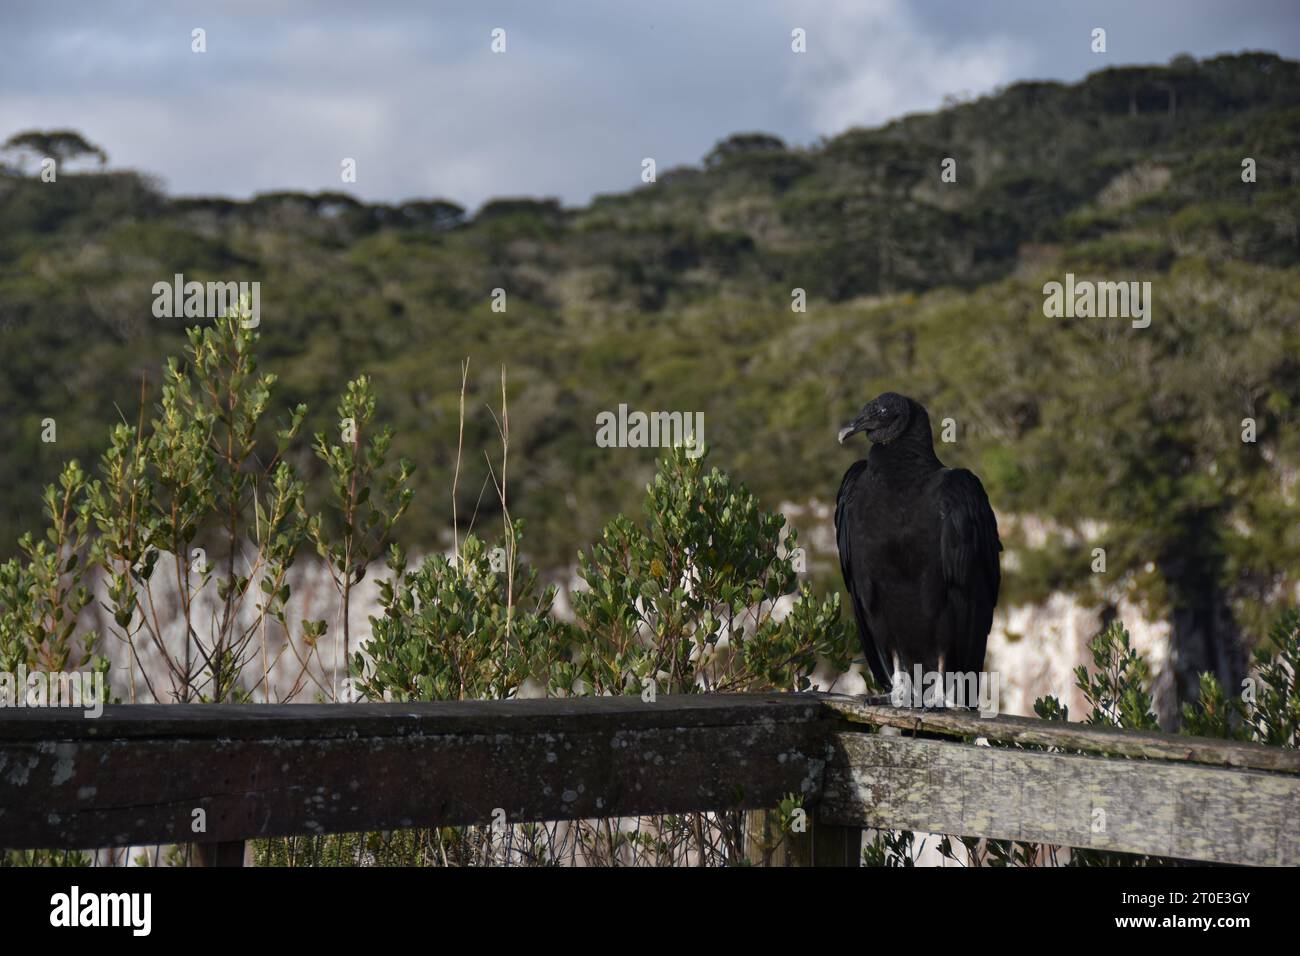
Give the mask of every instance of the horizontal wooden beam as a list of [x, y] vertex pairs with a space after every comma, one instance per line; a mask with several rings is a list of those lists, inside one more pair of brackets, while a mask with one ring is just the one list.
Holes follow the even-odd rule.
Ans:
[[[86, 849], [137, 844], [196, 842], [212, 850], [256, 837], [452, 825], [630, 816], [674, 812], [770, 809], [789, 793], [799, 795], [825, 826], [904, 828], [1230, 862], [1300, 862], [1288, 823], [1300, 817], [1296, 751], [1163, 734], [1137, 734], [1058, 722], [896, 709], [836, 695], [668, 695], [651, 704], [634, 697], [394, 704], [109, 706], [97, 720], [66, 709], [7, 709], [0, 713], [0, 847]], [[1103, 753], [1096, 757], [873, 734], [877, 725]]]
[[1124, 730], [1066, 722], [1003, 715], [984, 717], [972, 711], [898, 708], [843, 695], [821, 695], [827, 706], [849, 721], [877, 726], [888, 726], [913, 731], [978, 737], [1005, 742], [1050, 746], [1066, 750], [1081, 750], [1093, 753], [1178, 761], [1236, 768], [1300, 773], [1300, 750], [1288, 748], [1176, 734]]
[[[629, 816], [658, 813], [774, 807], [789, 793], [816, 803], [832, 728], [841, 723], [811, 695], [665, 695], [652, 704], [635, 697], [397, 704], [269, 705], [110, 705], [97, 720], [51, 709], [9, 710], [0, 718], [0, 847], [85, 848], [178, 842], [222, 843], [264, 836], [492, 823], [499, 809], [507, 822]], [[197, 833], [192, 824], [203, 815], [207, 829]]]
[[1294, 866], [1300, 864], [1300, 776], [1174, 763], [1028, 751], [933, 740], [843, 732], [834, 737], [834, 753], [827, 767], [819, 814], [830, 824], [984, 837], [1227, 863]]
[[433, 733], [496, 732], [516, 733], [523, 727], [552, 731], [588, 731], [594, 728], [633, 728], [715, 726], [758, 717], [787, 724], [830, 717], [821, 710], [822, 695], [769, 693], [749, 695], [712, 694], [666, 695], [649, 704], [634, 696], [384, 703], [290, 704], [141, 704], [104, 706], [102, 717], [86, 718], [78, 708], [11, 708], [0, 710], [0, 743], [25, 740], [152, 739], [266, 739], [270, 736], [317, 739], [404, 736]]

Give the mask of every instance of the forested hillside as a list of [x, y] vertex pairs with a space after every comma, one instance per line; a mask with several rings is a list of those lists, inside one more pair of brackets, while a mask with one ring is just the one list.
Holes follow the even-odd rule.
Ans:
[[[1056, 590], [1136, 588], [1158, 614], [1171, 614], [1184, 647], [1258, 620], [1300, 577], [1300, 512], [1294, 491], [1300, 454], [1300, 64], [1262, 53], [1096, 73], [1077, 85], [1026, 82], [981, 99], [797, 148], [756, 132], [726, 138], [696, 167], [660, 171], [658, 180], [573, 210], [544, 199], [498, 199], [471, 215], [448, 199], [367, 205], [346, 194], [266, 194], [249, 201], [170, 197], [143, 172], [79, 172], [45, 184], [12, 150], [0, 186], [0, 556], [12, 554], [17, 533], [38, 526], [40, 493], [67, 457], [95, 461], [114, 422], [139, 418], [143, 378], [150, 415], [164, 355], [180, 353], [186, 320], [154, 318], [152, 285], [182, 272], [187, 280], [260, 281], [262, 356], [281, 377], [274, 408], [307, 402], [311, 429], [332, 428], [339, 384], [364, 371], [373, 377], [383, 419], [397, 429], [394, 452], [417, 463], [417, 494], [401, 535], [409, 546], [426, 549], [446, 540], [457, 443], [461, 359], [471, 359], [459, 513], [496, 513], [482, 452], [495, 449], [500, 365], [509, 373], [512, 514], [528, 522], [524, 549], [542, 566], [568, 562], [612, 514], [637, 502], [655, 465], [655, 451], [596, 447], [596, 414], [619, 407], [703, 413], [711, 460], [772, 503], [830, 499], [854, 451], [836, 446], [835, 431], [866, 398], [888, 388], [909, 393], [955, 424], [955, 442], [938, 446], [946, 463], [976, 468], [1000, 514], [1048, 518], [1059, 531], [1031, 542], [1010, 533], [1006, 601], [1031, 600]], [[1152, 283], [1152, 324], [1136, 329], [1124, 318], [1046, 318], [1042, 286], [1065, 276]], [[42, 442], [44, 418], [56, 419], [57, 442]], [[1106, 548], [1106, 573], [1092, 571], [1097, 547]], [[793, 289], [806, 291], [806, 312], [792, 310]], [[1256, 441], [1242, 441], [1243, 419], [1255, 420]], [[941, 179], [944, 159], [955, 159], [955, 183]], [[491, 310], [496, 288], [507, 293], [506, 312]], [[318, 475], [309, 451], [293, 464]]]

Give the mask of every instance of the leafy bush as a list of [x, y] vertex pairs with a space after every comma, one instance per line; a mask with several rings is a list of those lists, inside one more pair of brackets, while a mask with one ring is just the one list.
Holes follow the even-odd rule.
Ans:
[[26, 561], [16, 556], [0, 564], [0, 671], [15, 672], [22, 666], [30, 670], [63, 671], [87, 667], [106, 674], [108, 660], [96, 654], [100, 638], [92, 629], [78, 633], [78, 614], [91, 602], [91, 594], [84, 584], [90, 527], [87, 478], [76, 461], [65, 465], [58, 486], [48, 485], [43, 500], [50, 523], [44, 540], [35, 540], [29, 532], [18, 541]]
[[[75, 461], [65, 467], [59, 487], [47, 489], [48, 543], [21, 539], [26, 561], [15, 558], [0, 566], [0, 664], [23, 662], [53, 670], [87, 664], [106, 671], [93, 632], [76, 636], [77, 618], [92, 598], [81, 578], [92, 570], [101, 574], [113, 625], [108, 634], [128, 648], [132, 702], [144, 690], [157, 701], [248, 701], [268, 679], [266, 654], [261, 681], [245, 687], [242, 674], [254, 658], [254, 639], [276, 626], [308, 676], [326, 621], [289, 622], [284, 611], [292, 593], [288, 575], [301, 546], [310, 539], [328, 562], [346, 614], [349, 594], [410, 500], [410, 465], [384, 470], [391, 431], [369, 432], [375, 404], [366, 377], [350, 382], [338, 412], [346, 422], [344, 443], [335, 446], [318, 433], [315, 450], [331, 471], [335, 521], [307, 512], [304, 483], [285, 458], [305, 419], [306, 406], [299, 404], [277, 430], [265, 421], [275, 376], [257, 373], [256, 336], [238, 307], [209, 326], [190, 329], [185, 362], [169, 359], [157, 412], [148, 427], [123, 423], [113, 428], [96, 480], [89, 480]], [[176, 603], [185, 626], [177, 645], [157, 609]], [[146, 649], [159, 657], [164, 673], [151, 675], [139, 662]], [[328, 695], [326, 669], [317, 656], [311, 678]]]
[[367, 698], [402, 701], [432, 700], [502, 699], [517, 696], [529, 678], [542, 678], [549, 696], [573, 692], [577, 673], [568, 660], [572, 637], [569, 627], [550, 615], [556, 589], [552, 586], [539, 593], [536, 570], [528, 569], [513, 576], [514, 592], [509, 594], [510, 578], [505, 574], [505, 548], [490, 549], [471, 533], [462, 544], [459, 555], [430, 555], [417, 570], [407, 573], [404, 556], [394, 547], [389, 565], [396, 577], [380, 583], [382, 616], [372, 618], [372, 636], [365, 648], [369, 663], [360, 652], [354, 658], [354, 672], [366, 675], [357, 687]]
[[777, 600], [795, 589], [795, 532], [782, 536], [784, 518], [763, 510], [753, 495], [716, 469], [704, 474], [702, 460], [679, 450], [663, 462], [645, 494], [646, 525], [639, 528], [621, 516], [610, 523], [589, 554], [579, 554], [579, 572], [587, 587], [575, 595], [575, 610], [585, 631], [584, 649], [595, 687], [618, 694], [633, 677], [635, 690], [653, 678], [666, 692], [800, 690], [808, 688], [808, 675], [820, 655], [846, 670], [854, 638], [840, 622], [838, 593], [819, 605], [805, 588], [780, 624], [772, 617]]

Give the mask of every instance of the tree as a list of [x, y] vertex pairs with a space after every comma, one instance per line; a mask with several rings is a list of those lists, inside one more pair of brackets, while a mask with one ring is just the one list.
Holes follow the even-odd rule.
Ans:
[[448, 230], [464, 223], [466, 211], [461, 205], [445, 200], [421, 200], [404, 203], [396, 209], [401, 222], [414, 225], [429, 226], [436, 230]]
[[707, 168], [715, 168], [732, 159], [742, 156], [760, 153], [783, 152], [786, 148], [784, 141], [774, 135], [756, 132], [735, 134], [719, 142], [705, 158], [704, 163]]
[[46, 158], [53, 158], [60, 169], [73, 160], [88, 158], [96, 160], [101, 167], [107, 164], [107, 153], [101, 148], [91, 143], [74, 130], [57, 130], [47, 131], [29, 130], [10, 137], [0, 148], [0, 153], [12, 158], [17, 168], [25, 171], [29, 164], [37, 163]]

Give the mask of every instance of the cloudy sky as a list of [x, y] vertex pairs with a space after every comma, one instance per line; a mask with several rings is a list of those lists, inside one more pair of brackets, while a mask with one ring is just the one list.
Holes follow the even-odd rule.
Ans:
[[[733, 132], [762, 130], [797, 144], [939, 105], [946, 94], [979, 94], [1020, 79], [1074, 79], [1111, 65], [1166, 62], [1181, 51], [1201, 57], [1250, 49], [1300, 57], [1300, 9], [1294, 0], [822, 0], [792, 3], [775, 0], [551, 0], [443, 2], [233, 0], [223, 3], [48, 0], [0, 5], [0, 139], [27, 128], [75, 128], [108, 151], [113, 165], [157, 174], [172, 194], [216, 194], [242, 198], [270, 189], [350, 190], [363, 199], [392, 201], [440, 195], [472, 208], [495, 195], [551, 195], [571, 204], [638, 185], [642, 157], [653, 156], [661, 169], [700, 160], [717, 140]], [[339, 165], [347, 156], [357, 161], [357, 183], [343, 185]], [[797, 27], [807, 31], [807, 53], [791, 53], [790, 34]], [[1107, 54], [1090, 51], [1092, 28], [1107, 29]], [[506, 53], [490, 50], [493, 28], [506, 30]], [[205, 29], [207, 53], [191, 52], [193, 29]]]

